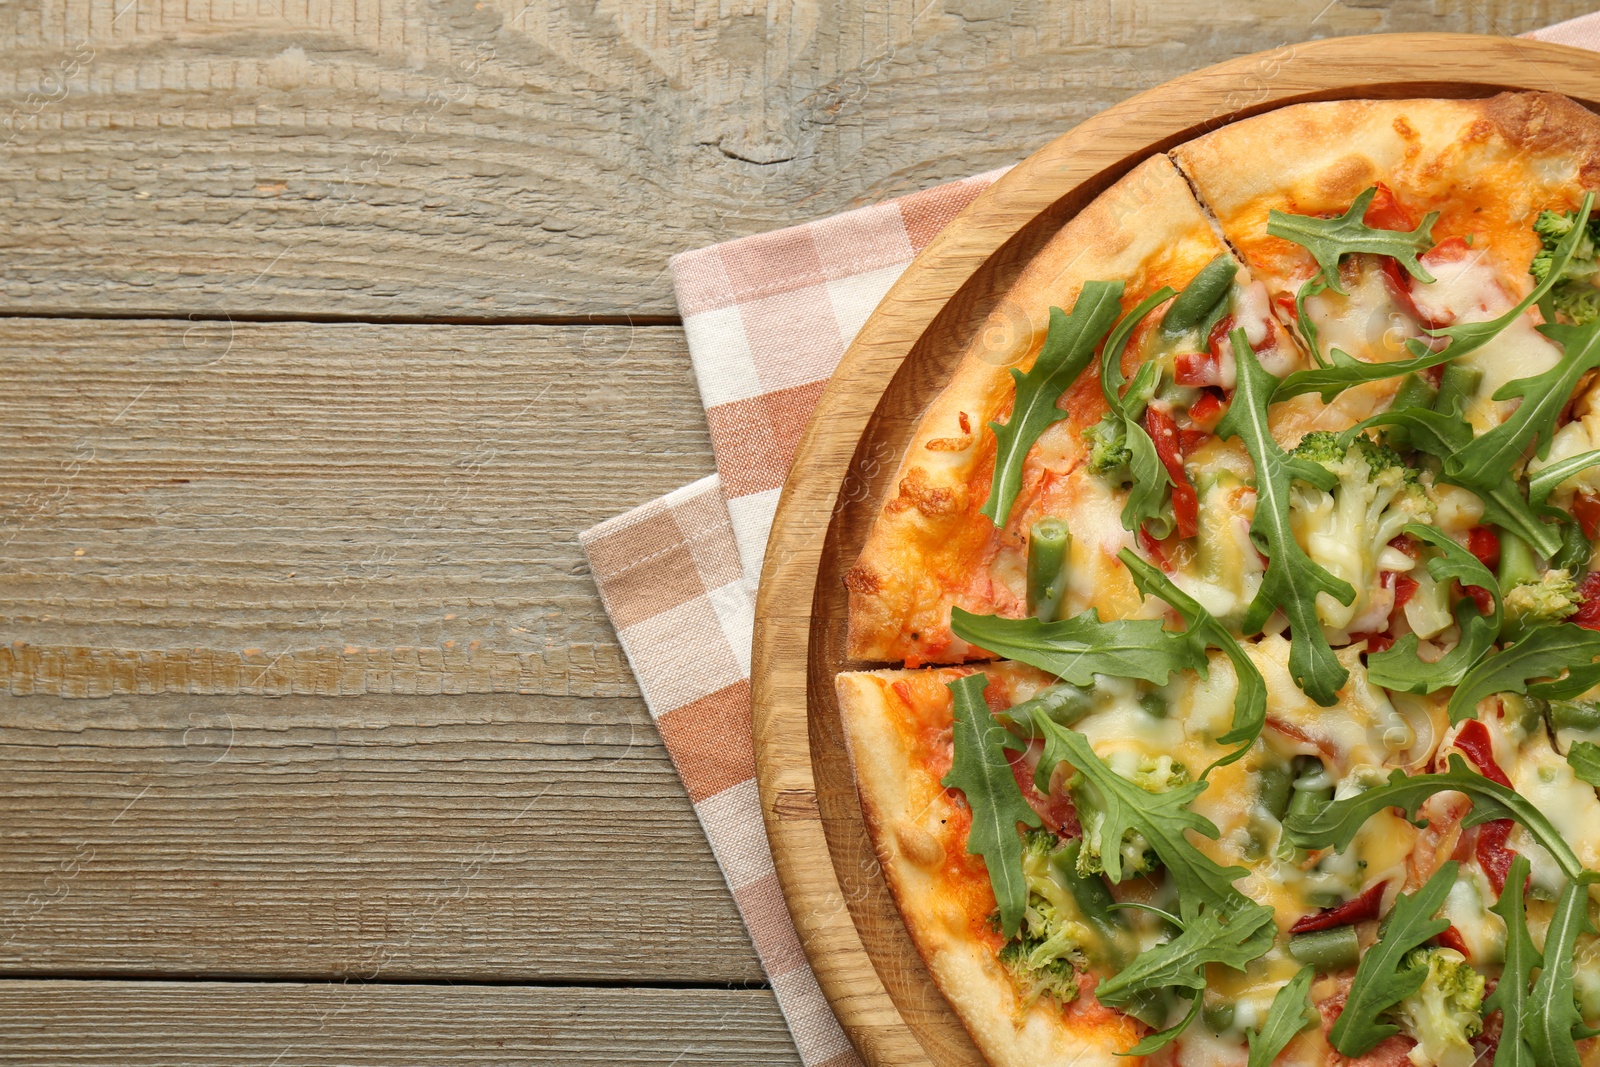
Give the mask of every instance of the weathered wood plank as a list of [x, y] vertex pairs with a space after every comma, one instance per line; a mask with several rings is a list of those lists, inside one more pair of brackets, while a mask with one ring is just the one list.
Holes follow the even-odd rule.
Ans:
[[0, 309], [28, 312], [151, 311], [483, 317], [671, 312], [666, 256], [1014, 162], [1061, 131], [1125, 96], [1202, 65], [1312, 37], [1409, 29], [1514, 33], [1588, 11], [1584, 0], [1402, 0], [1384, 5], [1295, 0], [1201, 12], [1185, 0], [1059, 4], [1041, 0], [797, 0], [705, 6], [657, 0], [597, 7], [581, 0], [242, 0], [189, 6], [148, 0], [86, 0], [80, 4], [0, 5], [0, 263]]
[[763, 975], [692, 809], [640, 701], [495, 695], [449, 697], [117, 697], [92, 701], [0, 696], [0, 973], [392, 979], [751, 982]]
[[576, 543], [578, 530], [712, 471], [708, 439], [679, 330], [674, 328], [386, 326], [0, 319], [0, 360], [8, 374], [0, 411], [0, 647], [0, 690], [80, 696], [158, 692], [283, 694], [510, 692], [621, 697], [637, 692]]
[[32, 1065], [275, 1064], [281, 1067], [327, 1063], [389, 1067], [523, 1063], [540, 1065], [621, 1064], [799, 1064], [771, 993], [763, 990], [571, 989], [491, 987], [124, 982], [0, 982], [0, 1048], [6, 1061]]

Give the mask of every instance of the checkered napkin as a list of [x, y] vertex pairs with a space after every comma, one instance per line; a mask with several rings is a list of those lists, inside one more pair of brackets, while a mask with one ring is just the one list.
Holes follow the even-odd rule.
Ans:
[[[708, 419], [719, 472], [580, 534], [597, 585], [666, 746], [682, 778], [739, 907], [807, 1067], [860, 1064], [809, 968], [783, 901], [762, 823], [755, 779], [749, 677], [755, 589], [773, 513], [798, 439], [829, 375], [882, 296], [928, 242], [1003, 171], [995, 171], [838, 216], [678, 255], [671, 265], [690, 353]], [[1600, 50], [1600, 13], [1528, 34], [1532, 38]]]

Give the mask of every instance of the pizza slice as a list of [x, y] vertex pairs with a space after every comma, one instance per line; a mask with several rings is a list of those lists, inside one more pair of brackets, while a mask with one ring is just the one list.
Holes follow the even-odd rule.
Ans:
[[[1102, 676], [1092, 688], [1067, 683], [1051, 672], [1016, 662], [841, 674], [836, 682], [843, 724], [869, 833], [915, 946], [988, 1061], [996, 1065], [1119, 1064], [1135, 1048], [1160, 1063], [1234, 1063], [1249, 1032], [1266, 1026], [1279, 991], [1309, 964], [1321, 975], [1299, 995], [1329, 1004], [1350, 988], [1357, 947], [1401, 893], [1427, 883], [1454, 853], [1467, 856], [1451, 874], [1450, 915], [1482, 951], [1493, 933], [1492, 849], [1480, 861], [1462, 841], [1465, 804], [1440, 802], [1431, 835], [1387, 807], [1366, 820], [1347, 849], [1299, 850], [1284, 831], [1291, 811], [1309, 811], [1352, 783], [1379, 782], [1395, 768], [1413, 772], [1430, 766], [1445, 719], [1443, 700], [1391, 697], [1365, 679], [1357, 649], [1344, 654], [1353, 674], [1334, 710], [1315, 705], [1289, 680], [1287, 641], [1273, 637], [1249, 648], [1249, 663], [1269, 692], [1265, 730], [1235, 761], [1219, 739], [1231, 726], [1240, 678], [1226, 655], [1211, 653], [1205, 674], [1175, 671], [1164, 685]], [[1324, 1064], [1331, 1055], [1323, 1028], [1300, 1025], [1278, 1064]], [[1220, 915], [1249, 928], [1200, 937]], [[1497, 744], [1514, 745], [1522, 735], [1497, 730]], [[1183, 932], [1193, 930], [1199, 945], [1183, 945]]]
[[[1510, 317], [1505, 327], [1469, 352], [1458, 342], [1454, 359], [1421, 367], [1416, 373], [1371, 380], [1334, 372], [1316, 381], [1349, 385], [1324, 405], [1308, 392], [1286, 404], [1279, 416], [1284, 434], [1311, 429], [1340, 430], [1383, 409], [1403, 390], [1402, 404], [1427, 396], [1441, 409], [1454, 403], [1479, 433], [1505, 420], [1517, 403], [1494, 395], [1511, 381], [1547, 372], [1559, 362], [1561, 347], [1535, 328], [1549, 316], [1526, 301], [1538, 279], [1528, 270], [1556, 235], [1541, 215], [1568, 216], [1600, 181], [1600, 118], [1564, 97], [1537, 93], [1507, 93], [1487, 99], [1346, 100], [1295, 105], [1243, 120], [1176, 148], [1171, 155], [1253, 274], [1265, 283], [1283, 322], [1294, 328], [1318, 363], [1424, 363], [1423, 349], [1440, 354], [1452, 338], [1441, 331]], [[1560, 300], [1593, 316], [1600, 294], [1591, 284], [1565, 285]], [[1591, 253], [1584, 280], [1594, 276]]]
[[1043, 609], [1053, 619], [1093, 609], [1110, 618], [1137, 609], [1138, 597], [1115, 553], [1140, 541], [1157, 554], [1168, 549], [1192, 558], [1198, 534], [1202, 567], [1218, 578], [1216, 596], [1246, 595], [1256, 557], [1238, 520], [1244, 479], [1232, 475], [1198, 487], [1184, 471], [1196, 452], [1212, 446], [1215, 469], [1248, 470], [1243, 451], [1217, 445], [1213, 434], [1233, 372], [1228, 337], [1242, 327], [1263, 365], [1286, 374], [1303, 363], [1295, 343], [1274, 319], [1265, 289], [1237, 267], [1171, 162], [1156, 156], [1130, 173], [1081, 212], [1043, 249], [964, 354], [948, 386], [922, 417], [856, 565], [849, 571], [849, 655], [859, 660], [951, 663], [985, 654], [951, 629], [951, 609], [1015, 617]]

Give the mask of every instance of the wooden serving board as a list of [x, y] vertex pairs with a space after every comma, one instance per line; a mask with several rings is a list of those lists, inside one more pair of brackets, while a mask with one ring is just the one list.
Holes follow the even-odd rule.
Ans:
[[832, 681], [839, 671], [866, 666], [845, 658], [846, 595], [840, 578], [856, 557], [920, 415], [943, 386], [977, 325], [1045, 241], [1084, 205], [1141, 160], [1236, 119], [1305, 100], [1413, 96], [1480, 97], [1507, 89], [1557, 91], [1600, 111], [1600, 57], [1586, 51], [1510, 38], [1440, 34], [1411, 34], [1333, 39], [1294, 45], [1199, 70], [1120, 103], [1044, 146], [986, 191], [929, 245], [886, 296], [847, 352], [821, 398], [796, 454], [769, 539], [756, 612], [752, 674], [756, 752], [763, 813], [788, 906], [822, 988], [863, 1058], [872, 1066], [982, 1064], [982, 1059], [924, 969], [893, 904], [866, 834], [840, 728]]

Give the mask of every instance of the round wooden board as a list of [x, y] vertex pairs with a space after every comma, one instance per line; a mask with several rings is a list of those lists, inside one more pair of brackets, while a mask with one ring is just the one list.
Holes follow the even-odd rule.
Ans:
[[943, 386], [976, 326], [1041, 245], [1075, 212], [1139, 161], [1230, 121], [1294, 102], [1318, 99], [1431, 96], [1478, 97], [1507, 89], [1556, 90], [1600, 111], [1600, 58], [1590, 52], [1522, 40], [1464, 35], [1424, 34], [1328, 39], [1249, 56], [1186, 75], [1114, 106], [1043, 147], [987, 190], [923, 251], [883, 300], [845, 355], [818, 403], [793, 461], [769, 538], [757, 606], [752, 669], [755, 740], [763, 812], [783, 890], [805, 950], [825, 994], [863, 1058], [872, 1066], [983, 1063], [959, 1022], [930, 980], [889, 896], [864, 828], [841, 734], [832, 681], [839, 671], [859, 667], [845, 658], [846, 597], [840, 577], [855, 560], [920, 414]]

